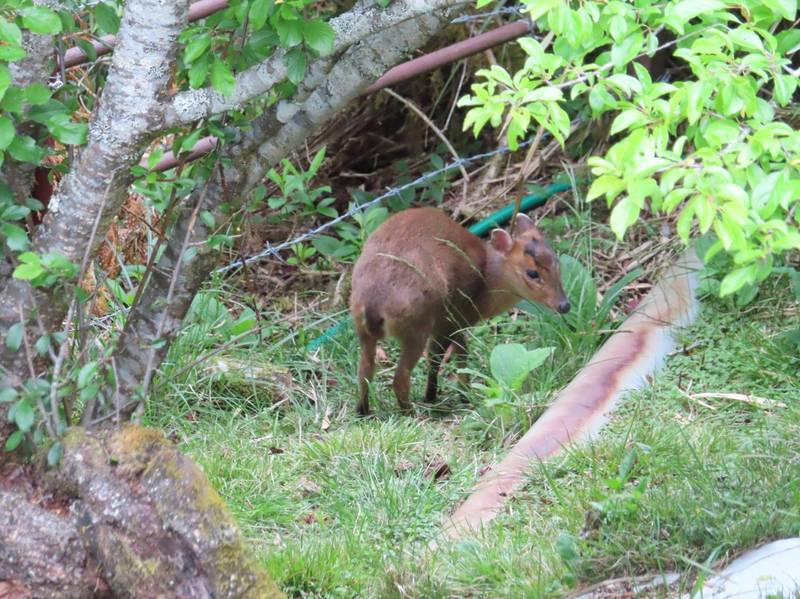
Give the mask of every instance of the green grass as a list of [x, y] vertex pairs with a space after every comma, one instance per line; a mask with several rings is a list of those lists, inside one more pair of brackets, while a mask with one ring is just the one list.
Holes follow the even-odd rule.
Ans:
[[[721, 301], [707, 301], [696, 324], [681, 334], [681, 347], [647, 389], [629, 395], [599, 439], [534, 468], [524, 489], [510, 500], [504, 512], [479, 536], [427, 550], [445, 515], [464, 498], [484, 466], [501, 456], [585, 361], [604, 336], [576, 341], [534, 315], [500, 318], [472, 329], [469, 368], [488, 373], [488, 355], [494, 345], [515, 340], [531, 347], [554, 344], [558, 350], [531, 378], [516, 418], [510, 423], [460, 403], [453, 383], [444, 384], [440, 406], [419, 406], [415, 417], [399, 417], [390, 386], [392, 364], [382, 364], [375, 381], [374, 417], [360, 420], [355, 413], [357, 348], [351, 330], [337, 337], [316, 355], [305, 355], [300, 344], [286, 338], [291, 328], [277, 313], [263, 344], [225, 352], [254, 364], [278, 364], [291, 371], [296, 387], [281, 400], [262, 384], [209, 376], [200, 366], [173, 380], [168, 375], [214, 344], [198, 342], [210, 334], [207, 328], [184, 337], [173, 350], [159, 400], [151, 405], [148, 422], [166, 428], [202, 466], [233, 510], [263, 563], [282, 588], [292, 597], [560, 597], [582, 586], [610, 578], [679, 570], [686, 589], [704, 567], [762, 541], [800, 533], [800, 362], [797, 351], [779, 335], [800, 325], [797, 307], [778, 278], [744, 313]], [[714, 399], [695, 401], [686, 395], [703, 391], [753, 394], [785, 403], [786, 407], [769, 410], [738, 401]], [[589, 263], [592, 249], [581, 240], [570, 249]], [[425, 372], [421, 365], [414, 372], [414, 395], [421, 396]], [[474, 389], [468, 399], [480, 406], [481, 398]]]

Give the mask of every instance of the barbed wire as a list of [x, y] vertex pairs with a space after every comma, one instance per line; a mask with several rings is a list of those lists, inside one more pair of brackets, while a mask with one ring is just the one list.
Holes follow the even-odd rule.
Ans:
[[[276, 256], [280, 252], [306, 240], [314, 237], [337, 224], [393, 196], [399, 196], [403, 191], [415, 187], [449, 171], [471, 163], [498, 155], [507, 153], [511, 150], [506, 146], [500, 146], [494, 150], [455, 160], [442, 167], [426, 173], [414, 180], [389, 190], [381, 195], [365, 203], [356, 205], [341, 215], [327, 222], [292, 239], [273, 246], [268, 242], [263, 250], [246, 258], [239, 258], [224, 266], [217, 268], [214, 272], [223, 273], [261, 260], [270, 256]], [[520, 143], [518, 148], [523, 148], [533, 143], [533, 138]]]

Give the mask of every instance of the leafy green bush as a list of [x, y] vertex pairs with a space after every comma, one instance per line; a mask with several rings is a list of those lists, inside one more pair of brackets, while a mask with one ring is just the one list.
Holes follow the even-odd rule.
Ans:
[[[532, 125], [538, 125], [563, 143], [571, 135], [570, 116], [597, 118], [607, 114], [615, 115], [609, 131], [615, 142], [603, 156], [592, 156], [588, 162], [595, 177], [587, 199], [605, 198], [611, 207], [610, 225], [619, 238], [644, 214], [677, 214], [677, 233], [686, 242], [695, 228], [701, 233], [713, 232], [717, 240], [706, 254], [707, 260], [721, 252], [729, 253], [733, 263], [720, 284], [719, 293], [726, 296], [765, 279], [772, 272], [777, 255], [800, 248], [800, 134], [791, 123], [790, 105], [797, 88], [798, 71], [792, 68], [791, 58], [800, 48], [800, 31], [790, 25], [797, 17], [797, 0], [670, 0], [656, 5], [651, 0], [563, 2], [559, 0], [521, 0], [539, 30], [549, 33], [543, 42], [527, 37], [518, 41], [527, 58], [514, 74], [498, 65], [477, 72], [480, 80], [459, 104], [470, 107], [463, 124], [477, 135], [487, 123], [503, 129], [513, 150]], [[647, 69], [636, 61], [668, 48], [678, 65], [670, 70], [671, 81], [653, 81]]]

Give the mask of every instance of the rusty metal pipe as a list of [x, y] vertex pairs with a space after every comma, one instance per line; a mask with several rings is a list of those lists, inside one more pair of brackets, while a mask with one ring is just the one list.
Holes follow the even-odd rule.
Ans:
[[559, 453], [565, 445], [590, 438], [606, 423], [624, 393], [645, 386], [651, 374], [661, 366], [674, 345], [671, 328], [689, 324], [695, 317], [698, 306], [695, 295], [701, 263], [693, 250], [687, 250], [665, 274], [636, 309], [606, 342], [499, 464], [495, 465], [481, 477], [468, 498], [444, 523], [443, 535], [454, 539], [478, 530], [498, 514], [511, 494], [525, 484], [525, 475], [535, 463]]
[[365, 95], [425, 73], [458, 60], [525, 35], [530, 31], [530, 23], [526, 21], [518, 21], [497, 28], [484, 33], [398, 65], [391, 69], [364, 91]]

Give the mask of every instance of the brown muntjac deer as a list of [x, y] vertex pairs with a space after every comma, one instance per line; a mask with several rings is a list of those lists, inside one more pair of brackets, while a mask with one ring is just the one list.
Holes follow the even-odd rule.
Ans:
[[529, 217], [518, 213], [514, 238], [501, 228], [493, 230], [488, 244], [435, 208], [415, 208], [400, 212], [387, 219], [367, 240], [353, 271], [350, 306], [362, 352], [359, 365], [359, 414], [369, 413], [369, 384], [374, 375], [376, 342], [389, 335], [399, 340], [401, 352], [396, 368], [393, 386], [400, 408], [409, 412], [410, 373], [420, 357], [429, 338], [429, 371], [425, 398], [429, 403], [436, 398], [438, 373], [445, 351], [452, 342], [454, 356], [463, 366], [466, 355], [466, 342], [463, 329], [507, 310], [524, 298], [564, 313], [571, 309], [562, 286], [558, 258]]

